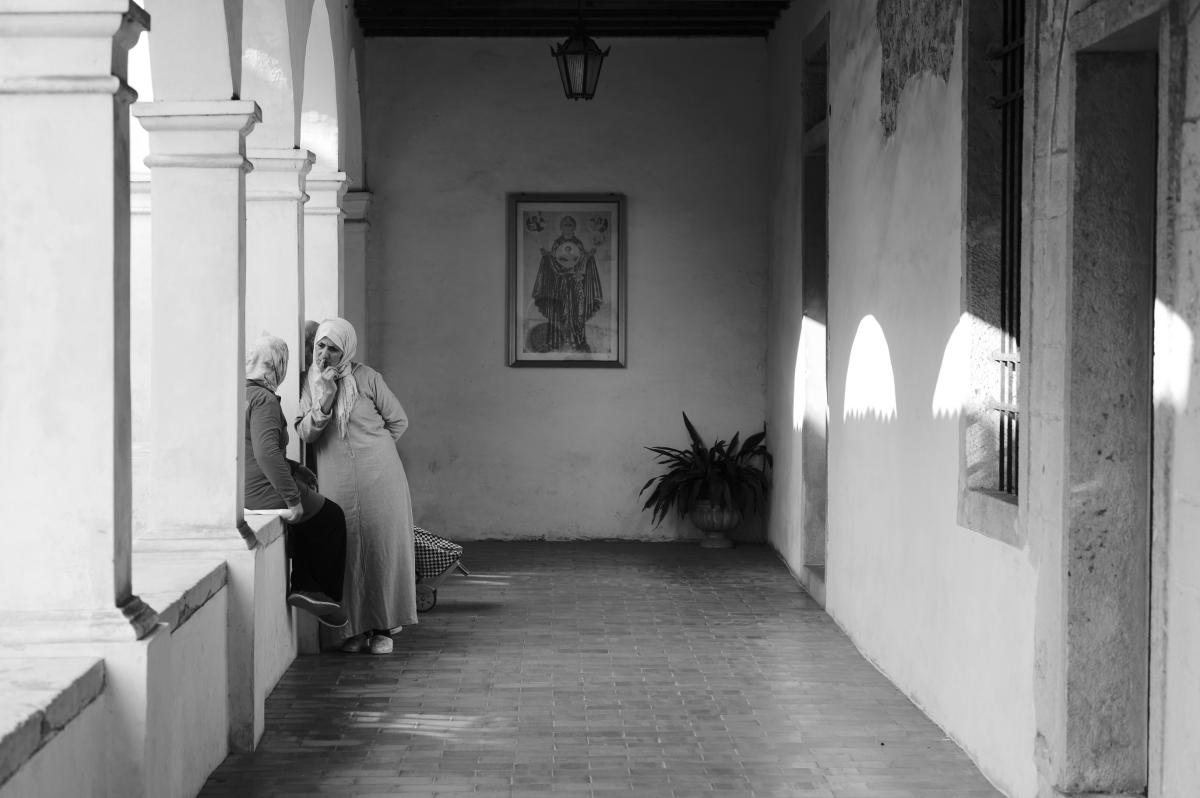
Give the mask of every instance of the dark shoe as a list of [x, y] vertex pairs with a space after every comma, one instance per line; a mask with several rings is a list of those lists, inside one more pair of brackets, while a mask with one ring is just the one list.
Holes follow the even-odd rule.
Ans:
[[333, 628], [340, 628], [347, 625], [350, 622], [348, 616], [344, 609], [339, 606], [336, 610], [325, 615], [318, 615], [316, 620], [323, 625]]
[[294, 591], [287, 596], [287, 604], [310, 613], [320, 619], [335, 613], [341, 613], [344, 618], [344, 612], [339, 604], [323, 593], [304, 591]]

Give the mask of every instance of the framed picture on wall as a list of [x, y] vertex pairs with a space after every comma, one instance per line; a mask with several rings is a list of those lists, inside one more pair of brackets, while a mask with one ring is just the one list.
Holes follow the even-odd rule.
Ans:
[[626, 358], [625, 261], [624, 196], [619, 194], [535, 194], [517, 193], [508, 195], [507, 359], [510, 366], [624, 367]]

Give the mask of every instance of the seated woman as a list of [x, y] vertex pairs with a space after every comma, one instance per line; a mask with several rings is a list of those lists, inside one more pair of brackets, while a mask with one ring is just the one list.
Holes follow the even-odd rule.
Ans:
[[287, 524], [287, 547], [292, 562], [288, 604], [314, 614], [321, 623], [336, 627], [344, 626], [348, 619], [341, 605], [346, 546], [346, 531], [343, 510], [317, 492], [315, 478], [311, 471], [285, 457], [288, 435], [279, 397], [274, 392], [286, 374], [288, 357], [286, 341], [265, 334], [249, 346], [246, 355], [245, 504], [246, 509], [283, 509], [282, 518]]

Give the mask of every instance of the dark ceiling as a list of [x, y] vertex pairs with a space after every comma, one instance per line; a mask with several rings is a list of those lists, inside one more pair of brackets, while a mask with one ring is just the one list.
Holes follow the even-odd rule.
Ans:
[[353, 0], [365, 36], [538, 37], [565, 37], [575, 29], [581, 10], [586, 33], [594, 37], [765, 37], [791, 0], [583, 0], [582, 4], [576, 0]]

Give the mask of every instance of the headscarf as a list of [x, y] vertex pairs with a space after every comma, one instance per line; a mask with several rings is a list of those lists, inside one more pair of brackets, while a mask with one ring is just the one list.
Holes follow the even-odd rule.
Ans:
[[248, 346], [245, 355], [245, 365], [246, 379], [261, 382], [272, 392], [276, 391], [286, 374], [289, 355], [287, 343], [282, 339], [265, 332]]
[[339, 436], [344, 439], [347, 433], [350, 415], [358, 395], [357, 384], [352, 371], [352, 360], [357, 348], [357, 337], [353, 326], [343, 318], [330, 318], [320, 322], [314, 337], [314, 364], [308, 369], [309, 396], [314, 395], [313, 384], [320, 373], [320, 369], [316, 367], [315, 354], [315, 345], [326, 337], [344, 353], [336, 368], [338, 388], [334, 409]]

